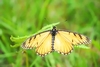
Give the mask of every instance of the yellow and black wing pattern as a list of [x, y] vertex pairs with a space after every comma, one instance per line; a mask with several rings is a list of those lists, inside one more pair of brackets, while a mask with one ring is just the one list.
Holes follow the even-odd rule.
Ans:
[[57, 30], [55, 26], [54, 26], [52, 30], [45, 31], [37, 34], [33, 36], [32, 36], [25, 41], [21, 46], [23, 47], [21, 48], [28, 49], [36, 48], [36, 51], [38, 55], [43, 56], [44, 56], [53, 51], [57, 51], [57, 52], [65, 55], [69, 53], [73, 50], [73, 46], [75, 45], [84, 44], [89, 44], [90, 43], [90, 39], [89, 41], [88, 37], [85, 36], [80, 34], [67, 31], [61, 30]]

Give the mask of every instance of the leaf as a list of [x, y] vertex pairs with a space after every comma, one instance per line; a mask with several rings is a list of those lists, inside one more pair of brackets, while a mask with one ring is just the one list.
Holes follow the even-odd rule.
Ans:
[[34, 35], [43, 31], [52, 29], [52, 27], [57, 25], [61, 22], [56, 22], [58, 23], [53, 23], [43, 27], [43, 28], [36, 33], [26, 36], [18, 37], [20, 36], [16, 37], [12, 36], [10, 37], [11, 41], [15, 43], [14, 46], [12, 44], [11, 47], [16, 47], [20, 46], [20, 44], [26, 40], [28, 38]]
[[90, 49], [90, 47], [83, 45], [77, 45], [79, 46], [74, 46], [76, 47], [86, 49]]

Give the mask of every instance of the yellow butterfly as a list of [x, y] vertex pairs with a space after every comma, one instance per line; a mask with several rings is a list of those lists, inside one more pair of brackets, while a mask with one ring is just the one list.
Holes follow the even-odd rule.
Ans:
[[57, 52], [65, 55], [69, 53], [73, 50], [73, 46], [75, 45], [84, 44], [89, 44], [90, 40], [85, 36], [80, 34], [67, 31], [61, 30], [57, 30], [55, 26], [54, 26], [52, 30], [48, 30], [37, 34], [33, 36], [32, 36], [25, 41], [21, 46], [23, 47], [21, 48], [27, 49], [31, 49], [35, 47], [36, 49], [37, 54], [41, 56], [44, 56], [53, 51], [57, 51]]

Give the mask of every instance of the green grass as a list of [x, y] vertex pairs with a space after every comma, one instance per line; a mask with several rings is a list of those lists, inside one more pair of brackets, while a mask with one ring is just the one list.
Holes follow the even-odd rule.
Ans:
[[[100, 23], [99, 17], [100, 15], [100, 1], [98, 0], [56, 0], [43, 0], [45, 1], [39, 0], [1, 0], [0, 3], [0, 67], [100, 67], [100, 27], [99, 29]], [[87, 36], [91, 39], [91, 44], [84, 46], [75, 47], [72, 53], [68, 55], [63, 55], [59, 54], [56, 52], [51, 53], [45, 57], [41, 57], [37, 55], [34, 49], [32, 50], [23, 50], [20, 46], [27, 38], [39, 32], [50, 29], [54, 25], [58, 26], [57, 27], [57, 29], [61, 29], [68, 30], [76, 32], [83, 34]]]

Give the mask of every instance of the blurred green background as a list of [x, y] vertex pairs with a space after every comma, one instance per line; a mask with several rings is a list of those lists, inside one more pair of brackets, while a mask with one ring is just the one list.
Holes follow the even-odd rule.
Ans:
[[[100, 0], [0, 0], [0, 67], [100, 67], [100, 19]], [[91, 39], [91, 44], [85, 46], [91, 47], [89, 48], [91, 49], [74, 48], [74, 49], [72, 53], [68, 55], [62, 55], [56, 52], [51, 53], [48, 55], [44, 57], [41, 57], [37, 55], [34, 49], [32, 50], [24, 50], [26, 52], [23, 52], [23, 49], [20, 46], [28, 36], [33, 34], [40, 30], [41, 30], [41, 28], [47, 25], [49, 25], [53, 23], [56, 24], [54, 23], [59, 22], [61, 23], [57, 25], [57, 29], [60, 29], [69, 30], [83, 34], [87, 36]], [[11, 41], [11, 36], [14, 36]], [[15, 47], [14, 45], [15, 43]]]

